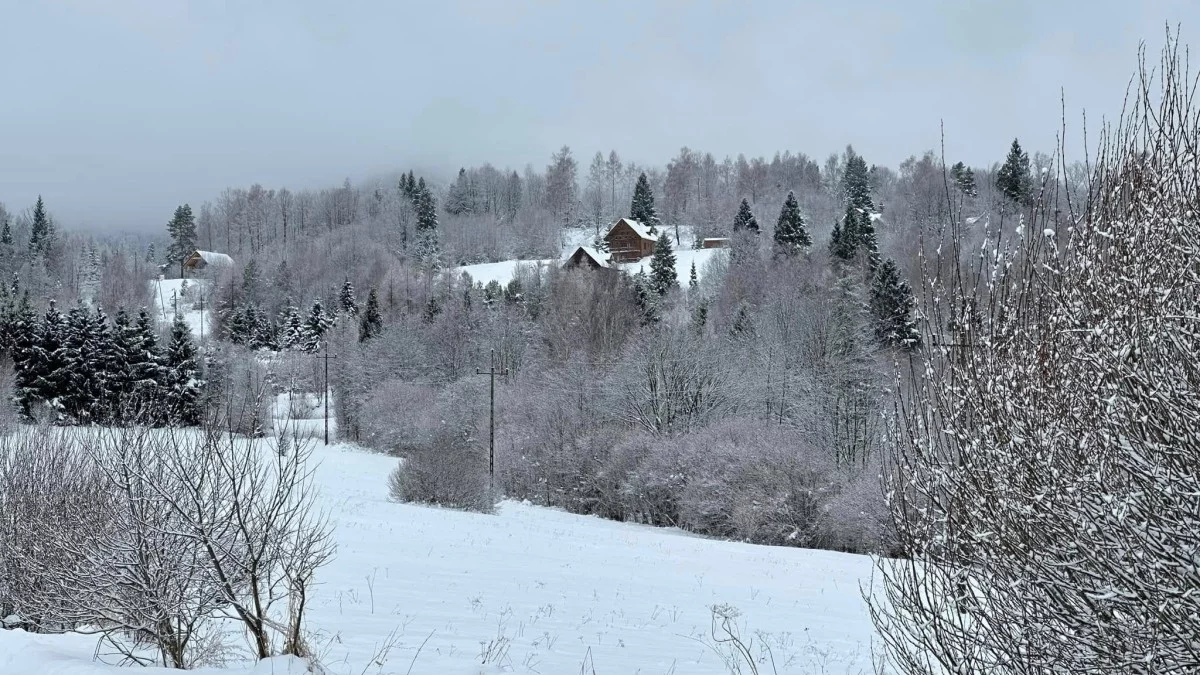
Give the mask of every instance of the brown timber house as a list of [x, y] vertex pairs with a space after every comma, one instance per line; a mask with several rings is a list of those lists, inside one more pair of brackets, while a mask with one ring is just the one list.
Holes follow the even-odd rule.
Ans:
[[621, 218], [613, 225], [605, 236], [613, 262], [623, 262], [639, 260], [653, 253], [656, 243], [656, 239], [642, 223], [626, 218]]

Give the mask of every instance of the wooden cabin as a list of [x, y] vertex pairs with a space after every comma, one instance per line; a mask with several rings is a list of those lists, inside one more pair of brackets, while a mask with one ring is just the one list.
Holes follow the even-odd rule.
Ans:
[[233, 259], [226, 254], [208, 251], [196, 250], [182, 262], [182, 276], [190, 275], [194, 276], [204, 270], [211, 268], [227, 269], [233, 267]]
[[730, 248], [730, 238], [706, 238], [702, 240], [702, 248], [706, 249], [723, 248]]
[[576, 250], [565, 262], [562, 266], [566, 269], [577, 268], [582, 268], [595, 270], [600, 269], [610, 269], [607, 257], [600, 251], [592, 247], [584, 246], [580, 246]]
[[622, 262], [635, 261], [651, 255], [658, 240], [643, 223], [626, 218], [621, 218], [613, 225], [605, 236], [613, 262]]

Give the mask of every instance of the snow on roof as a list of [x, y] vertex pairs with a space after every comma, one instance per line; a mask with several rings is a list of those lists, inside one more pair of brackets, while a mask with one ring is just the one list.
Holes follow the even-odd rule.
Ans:
[[206, 265], [233, 267], [233, 259], [229, 256], [225, 254], [216, 252], [197, 250], [194, 254], [200, 256]]
[[582, 251], [600, 267], [609, 267], [606, 256], [596, 248], [588, 246], [579, 246], [569, 258], [574, 258], [579, 251]]
[[653, 241], [658, 239], [654, 235], [650, 233], [648, 227], [638, 221], [623, 217], [616, 222], [609, 231], [610, 232], [623, 222], [629, 226], [638, 236], [644, 239]]

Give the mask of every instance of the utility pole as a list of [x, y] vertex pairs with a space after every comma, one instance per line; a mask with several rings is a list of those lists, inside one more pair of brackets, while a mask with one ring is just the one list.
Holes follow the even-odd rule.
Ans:
[[324, 390], [323, 394], [324, 404], [324, 445], [329, 446], [329, 411], [328, 407], [329, 399], [329, 342], [326, 338], [324, 348]]
[[495, 392], [495, 379], [497, 374], [508, 376], [508, 368], [498, 372], [496, 368], [494, 347], [490, 352], [490, 368], [486, 371], [476, 368], [476, 374], [488, 374], [490, 378], [489, 433], [489, 488], [493, 495], [495, 490], [494, 480], [495, 434], [495, 419], [494, 414]]

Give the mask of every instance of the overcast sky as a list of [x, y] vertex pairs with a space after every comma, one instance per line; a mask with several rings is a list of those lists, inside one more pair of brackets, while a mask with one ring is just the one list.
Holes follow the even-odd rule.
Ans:
[[1100, 0], [1086, 2], [882, 0], [814, 2], [420, 2], [313, 0], [0, 0], [0, 199], [13, 211], [26, 209], [40, 192], [65, 228], [160, 228], [178, 203], [200, 204], [229, 186], [312, 187], [413, 166], [449, 171], [465, 163], [544, 167], [552, 151], [569, 144], [584, 170], [594, 151], [616, 149], [623, 157], [663, 165], [682, 145], [718, 155], [769, 155], [788, 148], [819, 160], [850, 143], [871, 162], [892, 165], [939, 144], [939, 119], [945, 122], [948, 158], [983, 166], [1001, 159], [1014, 135], [1030, 150], [1052, 150], [1060, 116], [1060, 87], [1073, 120], [1086, 108], [1089, 121], [1118, 112], [1141, 38], [1157, 51], [1167, 23], [1182, 22], [1185, 43], [1200, 29], [1200, 2]]

